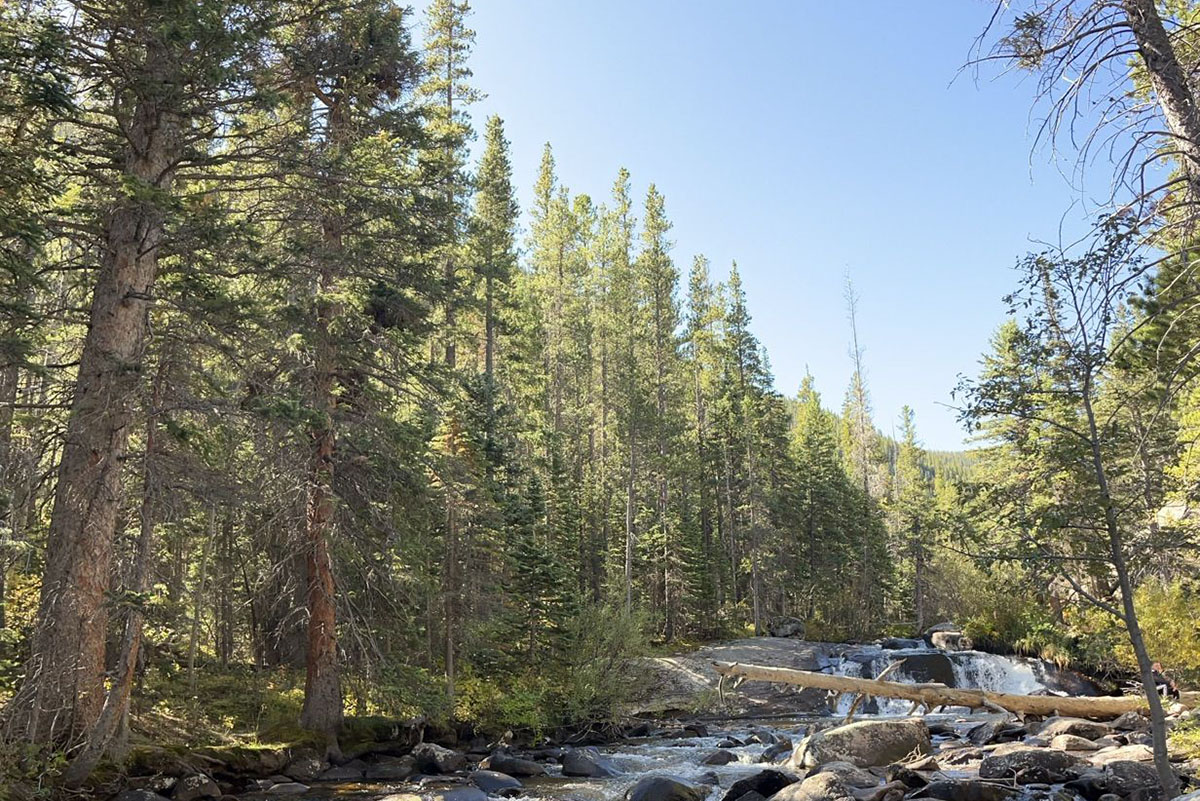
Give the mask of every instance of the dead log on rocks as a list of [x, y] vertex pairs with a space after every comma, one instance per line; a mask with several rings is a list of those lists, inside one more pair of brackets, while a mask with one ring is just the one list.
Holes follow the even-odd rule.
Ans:
[[1146, 698], [1137, 696], [1100, 696], [1096, 697], [1023, 695], [993, 692], [967, 688], [952, 688], [940, 683], [906, 683], [833, 675], [810, 671], [731, 662], [713, 662], [713, 666], [722, 678], [733, 677], [816, 688], [837, 692], [905, 699], [932, 709], [941, 706], [957, 706], [1047, 717], [1054, 715], [1107, 720], [1129, 711], [1141, 711], [1147, 708]]

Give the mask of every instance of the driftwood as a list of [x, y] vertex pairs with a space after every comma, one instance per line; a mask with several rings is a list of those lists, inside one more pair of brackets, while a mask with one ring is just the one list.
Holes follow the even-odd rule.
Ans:
[[940, 683], [906, 683], [832, 675], [824, 673], [758, 665], [716, 661], [713, 665], [722, 678], [730, 677], [790, 684], [827, 690], [832, 692], [906, 699], [930, 709], [941, 706], [961, 706], [976, 709], [984, 708], [1024, 715], [1050, 716], [1055, 715], [1096, 719], [1110, 719], [1129, 711], [1144, 711], [1147, 707], [1146, 698], [1138, 696], [1100, 696], [1096, 697], [1023, 695], [991, 692], [978, 689], [952, 688]]

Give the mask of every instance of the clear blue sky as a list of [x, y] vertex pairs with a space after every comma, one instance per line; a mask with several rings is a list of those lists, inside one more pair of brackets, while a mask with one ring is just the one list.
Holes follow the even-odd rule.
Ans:
[[719, 279], [736, 258], [746, 285], [756, 333], [768, 349], [779, 390], [793, 395], [807, 368], [813, 373], [827, 406], [839, 407], [851, 372], [842, 285], [848, 270], [861, 297], [859, 320], [877, 426], [888, 432], [906, 403], [916, 409], [918, 430], [928, 448], [958, 449], [964, 436], [947, 404], [959, 373], [972, 373], [1004, 311], [1002, 296], [1014, 286], [1013, 264], [1039, 240], [1057, 239], [1061, 223], [1079, 231], [1084, 192], [1104, 193], [1104, 176], [1081, 189], [1070, 184], [1046, 150], [1031, 153], [1036, 122], [1033, 80], [1016, 75], [958, 73], [994, 6], [985, 0], [908, 3], [880, 0], [852, 4], [777, 0], [737, 4], [673, 0], [476, 0], [471, 26], [476, 30], [475, 85], [489, 96], [472, 110], [478, 126], [493, 112], [505, 118], [523, 208], [527, 209], [543, 143], [553, 144], [560, 178], [571, 189], [604, 200], [619, 166], [631, 170], [638, 195], [653, 181], [666, 196], [678, 267], [685, 274], [695, 253], [708, 255]]

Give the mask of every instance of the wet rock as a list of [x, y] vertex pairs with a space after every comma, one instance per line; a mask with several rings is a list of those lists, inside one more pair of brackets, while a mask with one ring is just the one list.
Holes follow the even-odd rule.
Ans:
[[1018, 747], [1013, 749], [1006, 749], [1004, 753], [996, 752], [984, 758], [979, 767], [979, 777], [986, 779], [1011, 779], [1021, 784], [1046, 783], [1050, 784], [1065, 781], [1071, 778], [1069, 770], [1073, 767], [1082, 764], [1082, 760], [1078, 757], [1063, 751], [1023, 747]]
[[861, 789], [866, 788], [876, 788], [879, 784], [879, 779], [873, 774], [848, 762], [836, 761], [823, 764], [815, 769], [811, 775], [816, 775], [827, 772], [836, 774], [848, 787]]
[[605, 778], [619, 775], [620, 771], [608, 760], [602, 757], [597, 749], [590, 747], [578, 749], [572, 749], [564, 753], [562, 759], [563, 774], [569, 776], [599, 778]]
[[717, 766], [725, 765], [738, 760], [736, 755], [727, 750], [717, 750], [706, 755], [700, 760], [700, 764], [706, 765]]
[[1095, 751], [1099, 749], [1098, 745], [1090, 740], [1073, 734], [1060, 734], [1055, 736], [1051, 739], [1049, 744], [1050, 748], [1066, 751]]
[[1012, 801], [1020, 794], [1016, 789], [999, 784], [969, 779], [940, 779], [929, 783], [916, 797], [939, 799], [939, 801]]
[[639, 780], [626, 794], [627, 801], [703, 801], [707, 795], [707, 789], [703, 786], [692, 783], [676, 777], [664, 776], [646, 776]]
[[523, 786], [519, 780], [507, 774], [491, 770], [476, 770], [469, 774], [469, 778], [474, 785], [489, 795], [506, 796], [519, 794]]
[[723, 797], [721, 801], [737, 801], [743, 796], [753, 792], [758, 794], [764, 798], [769, 798], [784, 788], [796, 782], [797, 777], [775, 770], [767, 769], [753, 775], [745, 777], [734, 782]]
[[922, 639], [890, 637], [879, 641], [879, 646], [884, 649], [894, 650], [922, 648], [925, 644]]
[[860, 767], [882, 766], [894, 762], [904, 761], [913, 754], [928, 754], [932, 751], [930, 732], [921, 719], [891, 719], [862, 721], [840, 726], [810, 735], [799, 743], [790, 761], [793, 768], [811, 768], [828, 762], [845, 761]]
[[696, 737], [705, 737], [709, 736], [709, 731], [705, 725], [698, 723], [692, 723], [684, 726], [682, 730], [687, 736]]
[[117, 794], [111, 801], [168, 801], [164, 797], [149, 790], [139, 789], [130, 789]]
[[753, 730], [749, 736], [745, 740], [746, 744], [757, 743], [765, 745], [773, 745], [788, 738], [760, 728]]
[[983, 758], [983, 752], [981, 748], [969, 748], [963, 747], [944, 751], [939, 754], [939, 758], [947, 764], [953, 765], [957, 765]]
[[837, 801], [841, 799], [853, 798], [851, 790], [836, 773], [819, 773], [784, 788], [771, 797], [770, 801]]
[[904, 673], [911, 681], [920, 683], [931, 682], [941, 683], [949, 687], [955, 686], [955, 676], [953, 662], [943, 653], [918, 653], [904, 657], [902, 669]]
[[957, 731], [953, 725], [947, 722], [940, 721], [929, 723], [927, 721], [927, 726], [932, 736], [957, 736]]
[[1140, 713], [1136, 711], [1131, 710], [1120, 715], [1110, 723], [1111, 727], [1119, 731], [1133, 731], [1145, 729], [1149, 727], [1149, 720]]
[[494, 751], [486, 761], [486, 768], [513, 776], [526, 777], [544, 775], [546, 771], [544, 766], [531, 760], [516, 757], [504, 751]]
[[198, 774], [181, 778], [174, 787], [172, 794], [173, 801], [197, 801], [204, 798], [219, 798], [222, 794], [217, 784], [208, 775]]
[[852, 790], [853, 797], [858, 801], [902, 801], [909, 790], [902, 782], [894, 782], [868, 789], [858, 789]]
[[1045, 721], [1044, 725], [1036, 734], [1049, 740], [1061, 734], [1068, 734], [1092, 740], [1112, 733], [1112, 728], [1107, 724], [1078, 718], [1060, 717], [1051, 717]]
[[751, 791], [734, 800], [735, 801], [766, 801], [766, 798], [761, 794], [755, 791]]
[[967, 733], [967, 739], [975, 745], [980, 746], [990, 744], [999, 740], [1010, 722], [1009, 714], [997, 714], [988, 716], [983, 721], [969, 729]]
[[419, 743], [411, 752], [417, 769], [424, 773], [437, 774], [449, 774], [464, 770], [468, 764], [465, 755], [445, 747], [432, 743]]
[[723, 749], [740, 747], [744, 745], [744, 743], [732, 737], [727, 737], [717, 742], [716, 747]]
[[400, 781], [408, 778], [417, 772], [416, 759], [411, 754], [396, 758], [380, 760], [378, 763], [367, 766], [365, 772], [365, 779], [375, 781]]
[[929, 779], [917, 771], [903, 765], [897, 764], [893, 764], [886, 767], [884, 778], [889, 783], [900, 782], [911, 789], [919, 789], [924, 787], [929, 783]]
[[697, 783], [711, 787], [719, 786], [720, 782], [720, 778], [715, 771], [707, 771], [695, 778]]
[[303, 782], [315, 780], [329, 766], [315, 756], [301, 756], [292, 760], [283, 768], [282, 773], [296, 781]]
[[1176, 796], [1172, 801], [1200, 801], [1200, 789], [1187, 794]]
[[484, 791], [476, 787], [460, 787], [447, 790], [436, 793], [432, 796], [437, 801], [487, 801], [488, 796]]
[[310, 789], [308, 785], [298, 782], [285, 782], [272, 785], [265, 792], [269, 795], [297, 795], [305, 793]]
[[367, 766], [362, 760], [354, 759], [342, 765], [333, 767], [324, 771], [317, 777], [317, 781], [330, 782], [358, 781], [364, 778]]
[[1116, 761], [1108, 764], [1103, 768], [1108, 792], [1124, 797], [1136, 795], [1139, 801], [1161, 801], [1164, 797], [1155, 767], [1151, 763], [1132, 761]]
[[793, 747], [790, 741], [777, 743], [768, 747], [759, 755], [758, 762], [763, 763], [774, 763], [780, 761], [785, 757], [791, 753]]

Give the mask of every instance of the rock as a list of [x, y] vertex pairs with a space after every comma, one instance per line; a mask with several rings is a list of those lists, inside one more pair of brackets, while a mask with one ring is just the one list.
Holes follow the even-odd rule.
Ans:
[[685, 725], [682, 729], [682, 731], [685, 735], [693, 737], [705, 737], [709, 736], [709, 731], [705, 725], [698, 723], [692, 723]]
[[309, 791], [309, 786], [299, 782], [286, 782], [273, 785], [264, 792], [270, 795], [297, 795], [305, 793]]
[[790, 742], [780, 742], [768, 747], [759, 755], [758, 762], [763, 763], [772, 763], [777, 762], [790, 753], [793, 747]]
[[327, 769], [317, 777], [317, 781], [330, 782], [338, 782], [357, 781], [363, 779], [368, 766], [362, 760], [354, 759], [344, 764]]
[[979, 777], [986, 779], [1013, 779], [1019, 784], [1045, 783], [1050, 784], [1065, 781], [1071, 778], [1069, 771], [1072, 767], [1082, 764], [1082, 760], [1076, 756], [1063, 751], [1042, 749], [1019, 746], [999, 754], [999, 749], [983, 759], [979, 768]]
[[432, 774], [446, 774], [458, 772], [464, 770], [467, 765], [466, 757], [461, 753], [433, 743], [419, 743], [412, 751], [412, 756], [419, 771]]
[[162, 796], [149, 790], [139, 789], [130, 789], [122, 792], [113, 797], [112, 801], [168, 801]]
[[898, 764], [893, 764], [886, 767], [884, 778], [889, 783], [900, 782], [911, 789], [919, 789], [924, 787], [929, 783], [929, 779], [920, 773], [908, 767]]
[[836, 761], [823, 764], [814, 770], [813, 775], [829, 772], [838, 775], [846, 785], [852, 788], [876, 788], [879, 784], [879, 779], [873, 774], [848, 762]]
[[1172, 801], [1200, 801], [1200, 790], [1197, 790], [1190, 793], [1177, 796]]
[[1064, 788], [1089, 801], [1096, 801], [1107, 792], [1106, 778], [1103, 770], [1091, 767], [1077, 769], [1077, 777], [1064, 784]]
[[488, 796], [484, 791], [476, 787], [458, 787], [434, 794], [433, 798], [439, 801], [487, 801]]
[[918, 683], [933, 682], [944, 684], [949, 687], [956, 686], [954, 666], [949, 657], [942, 653], [916, 653], [903, 658], [903, 671], [909, 681]]
[[886, 719], [861, 721], [833, 728], [810, 735], [800, 742], [791, 758], [791, 765], [796, 768], [812, 768], [828, 762], [845, 761], [860, 767], [882, 766], [894, 762], [904, 762], [911, 754], [931, 754], [931, 737], [928, 729], [922, 719]]
[[486, 768], [495, 771], [513, 776], [524, 777], [543, 775], [547, 772], [544, 766], [534, 761], [516, 757], [504, 751], [497, 750], [486, 761]]
[[781, 617], [773, 620], [768, 623], [768, 632], [771, 637], [781, 637], [802, 639], [805, 637], [806, 627], [804, 622], [794, 617]]
[[939, 799], [939, 801], [1009, 801], [1017, 797], [1019, 793], [1016, 789], [998, 784], [968, 779], [941, 779], [929, 783], [917, 797]]
[[735, 738], [727, 737], [717, 742], [716, 747], [724, 749], [731, 748], [741, 747], [745, 744]]
[[1114, 761], [1104, 767], [1107, 791], [1123, 797], [1133, 796], [1136, 792], [1139, 801], [1162, 801], [1163, 794], [1155, 766], [1150, 763], [1134, 761]]
[[366, 779], [373, 781], [401, 781], [408, 778], [417, 772], [416, 759], [410, 755], [400, 756], [402, 757], [381, 760], [375, 764], [367, 766], [364, 774]]
[[1050, 748], [1066, 751], [1095, 751], [1100, 747], [1092, 741], [1076, 735], [1070, 734], [1060, 734], [1053, 737], [1050, 742]]
[[1152, 746], [1153, 740], [1151, 733], [1148, 731], [1138, 731], [1129, 733], [1125, 735], [1128, 744], [1133, 745], [1137, 745]]
[[704, 801], [708, 791], [705, 787], [672, 776], [645, 776], [632, 786], [625, 795], [626, 801]]
[[781, 789], [769, 801], [835, 801], [842, 799], [853, 798], [851, 790], [836, 773], [819, 773]]
[[377, 801], [424, 801], [421, 796], [413, 793], [397, 793], [384, 796]]
[[967, 739], [975, 745], [981, 746], [996, 742], [1000, 737], [1004, 729], [1009, 723], [1010, 718], [1008, 713], [989, 715], [985, 720], [969, 729], [967, 733]]
[[1091, 755], [1091, 764], [1103, 766], [1111, 762], [1126, 761], [1153, 762], [1153, 749], [1146, 745], [1136, 744], [1101, 750]]
[[1112, 733], [1112, 728], [1107, 724], [1078, 718], [1060, 717], [1051, 717], [1045, 721], [1044, 725], [1037, 733], [1040, 737], [1051, 740], [1056, 736], [1062, 734], [1070, 734], [1090, 740], [1094, 740]]
[[1111, 727], [1119, 731], [1133, 731], [1145, 729], [1149, 727], [1149, 720], [1139, 712], [1131, 710], [1122, 714], [1110, 723]]
[[492, 770], [476, 770], [469, 774], [470, 782], [489, 795], [507, 796], [518, 794], [523, 786], [521, 781], [509, 775]]
[[1092, 741], [1097, 747], [1097, 749], [1106, 748], [1113, 748], [1120, 747], [1126, 744], [1124, 738], [1110, 735]]
[[765, 797], [756, 791], [749, 791], [733, 801], [766, 801]]
[[884, 649], [895, 650], [922, 648], [925, 644], [923, 640], [914, 638], [906, 638], [890, 637], [879, 641], [879, 646]]
[[736, 755], [727, 750], [717, 750], [706, 755], [700, 760], [700, 764], [706, 765], [717, 766], [725, 765], [738, 760]]
[[203, 798], [219, 798], [222, 794], [216, 783], [209, 777], [202, 774], [183, 777], [177, 782], [173, 790], [172, 797], [175, 801], [196, 801]]
[[796, 782], [797, 778], [788, 774], [770, 769], [766, 769], [756, 774], [739, 779], [733, 783], [720, 801], [737, 801], [743, 796], [753, 792], [765, 798], [772, 796], [783, 788]]
[[964, 633], [960, 631], [938, 631], [930, 634], [930, 644], [935, 648], [945, 651], [969, 651], [973, 649], [973, 641]]
[[567, 776], [602, 778], [617, 776], [620, 772], [610, 761], [602, 757], [597, 749], [590, 747], [578, 749], [572, 749], [563, 754], [562, 761], [563, 774]]
[[301, 756], [292, 760], [283, 768], [282, 773], [295, 781], [303, 782], [315, 780], [329, 766], [321, 760], [313, 756]]
[[902, 801], [910, 788], [898, 781], [867, 789], [857, 789], [852, 791], [853, 797], [858, 801]]
[[753, 730], [749, 736], [744, 740], [746, 744], [758, 743], [769, 746], [777, 743], [787, 738], [764, 729], [759, 728]]
[[711, 787], [719, 786], [720, 782], [720, 778], [715, 771], [710, 770], [703, 773], [696, 777], [696, 781], [697, 783]]

